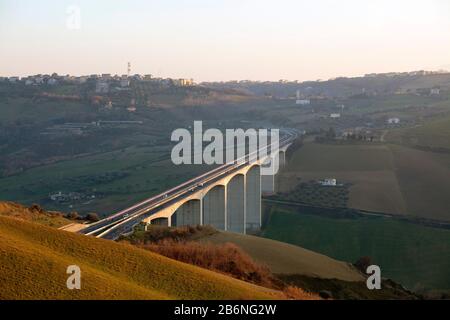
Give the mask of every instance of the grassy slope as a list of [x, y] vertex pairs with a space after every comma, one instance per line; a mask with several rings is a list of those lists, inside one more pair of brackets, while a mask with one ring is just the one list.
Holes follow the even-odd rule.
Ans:
[[429, 122], [419, 127], [399, 129], [390, 131], [387, 137], [388, 140], [409, 145], [422, 147], [441, 148], [450, 149], [450, 117], [447, 117]]
[[280, 274], [298, 274], [327, 279], [332, 279], [332, 278], [349, 281], [361, 281], [363, 278], [360, 273], [349, 264], [344, 262], [338, 261], [323, 255], [293, 245], [259, 237], [226, 232], [220, 232], [203, 237], [200, 241], [206, 241], [214, 243], [233, 243], [240, 247], [253, 258], [257, 261], [266, 265], [270, 268], [273, 273]]
[[[2, 286], [0, 293], [0, 299], [241, 299], [254, 298], [259, 299], [279, 297], [278, 293], [218, 274], [179, 262], [130, 246], [61, 231], [14, 218], [0, 216], [0, 282]], [[66, 287], [66, 267], [74, 264], [80, 266], [82, 273], [82, 290], [69, 291]]]
[[59, 213], [46, 212], [46, 211], [39, 212], [15, 203], [9, 202], [0, 202], [0, 216], [7, 216], [14, 217], [30, 221], [44, 225], [57, 228], [73, 223], [74, 222], [65, 218]]
[[272, 213], [271, 219], [264, 233], [265, 237], [298, 245], [343, 261], [355, 261], [362, 256], [371, 256], [376, 264], [380, 265], [383, 276], [389, 277], [413, 289], [430, 288], [449, 290], [450, 286], [450, 231], [426, 227], [393, 219], [378, 218], [338, 219], [296, 213], [290, 210], [277, 208]]
[[406, 204], [408, 214], [421, 217], [450, 221], [449, 206], [450, 208], [450, 199], [448, 196], [450, 193], [450, 182], [448, 178], [450, 175], [450, 154], [443, 154], [430, 152], [426, 152], [410, 148], [399, 146], [391, 146], [390, 148], [395, 160], [395, 171], [400, 187], [400, 189]]

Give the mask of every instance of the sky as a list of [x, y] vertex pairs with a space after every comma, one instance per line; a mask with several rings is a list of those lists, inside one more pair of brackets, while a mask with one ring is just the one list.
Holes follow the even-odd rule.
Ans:
[[115, 74], [126, 74], [128, 61], [132, 66], [132, 73], [151, 74], [157, 77], [192, 78], [197, 81], [258, 80], [310, 80], [327, 79], [340, 76], [356, 76], [377, 72], [450, 69], [450, 0], [250, 0], [129, 0], [125, 1], [115, 0], [0, 0], [0, 76], [22, 76], [41, 73], [71, 74], [75, 75], [108, 73]]

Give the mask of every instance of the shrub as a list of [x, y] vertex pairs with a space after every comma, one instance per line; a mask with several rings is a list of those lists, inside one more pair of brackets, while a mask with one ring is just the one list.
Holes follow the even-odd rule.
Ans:
[[144, 248], [173, 259], [201, 267], [233, 276], [235, 278], [254, 283], [259, 285], [273, 287], [276, 281], [268, 268], [257, 263], [241, 249], [236, 245], [229, 243], [221, 245], [216, 245], [209, 243], [199, 243], [191, 241], [182, 242], [171, 239], [166, 239], [153, 243], [149, 243], [142, 246]]
[[40, 205], [36, 204], [32, 204], [29, 208], [30, 211], [41, 213], [44, 212], [44, 211]]
[[355, 267], [359, 270], [365, 274], [367, 270], [368, 267], [373, 264], [371, 258], [367, 256], [364, 256], [357, 260], [354, 264]]
[[71, 220], [75, 220], [79, 219], [79, 216], [77, 212], [71, 212], [67, 214], [66, 217], [67, 218]]
[[319, 298], [317, 295], [309, 293], [297, 287], [293, 286], [286, 286], [283, 291], [287, 299], [298, 300], [318, 300]]
[[86, 215], [85, 219], [91, 222], [96, 222], [100, 220], [97, 214], [95, 213], [90, 213]]

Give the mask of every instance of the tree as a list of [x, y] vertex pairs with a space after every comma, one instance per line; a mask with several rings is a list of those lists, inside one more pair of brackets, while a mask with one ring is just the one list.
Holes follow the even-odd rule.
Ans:
[[335, 128], [330, 127], [327, 132], [326, 135], [326, 137], [330, 139], [334, 139], [336, 137], [336, 133], [334, 129]]
[[366, 273], [367, 268], [373, 264], [372, 261], [371, 257], [367, 256], [366, 256], [359, 258], [353, 265], [359, 270], [364, 273]]
[[77, 212], [72, 212], [68, 213], [66, 217], [71, 220], [75, 220], [79, 219], [79, 216]]
[[100, 219], [96, 213], [90, 213], [86, 215], [86, 220], [93, 222], [96, 222], [100, 220]]
[[36, 212], [41, 213], [44, 211], [41, 206], [37, 204], [34, 204], [30, 206], [29, 210], [32, 211]]

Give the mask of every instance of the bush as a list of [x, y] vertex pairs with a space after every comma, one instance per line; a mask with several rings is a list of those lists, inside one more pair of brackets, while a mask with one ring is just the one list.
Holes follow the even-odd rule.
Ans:
[[96, 213], [90, 213], [86, 215], [85, 219], [91, 222], [96, 222], [100, 220], [100, 219]]
[[79, 219], [79, 216], [77, 212], [71, 212], [67, 214], [66, 217], [66, 218], [71, 220], [75, 220]]
[[294, 286], [287, 286], [282, 290], [285, 295], [287, 299], [296, 300], [318, 300], [319, 298], [314, 294], [309, 293], [305, 291], [304, 290]]
[[355, 267], [359, 270], [365, 274], [366, 274], [367, 268], [373, 264], [371, 258], [367, 256], [364, 256], [357, 260], [354, 264]]
[[198, 225], [196, 226], [187, 226], [174, 228], [170, 228], [163, 226], [154, 225], [150, 225], [146, 233], [141, 237], [132, 236], [127, 238], [134, 244], [153, 243], [166, 239], [170, 239], [176, 241], [185, 241], [197, 239], [203, 236], [213, 234], [217, 232], [213, 227], [207, 225], [203, 226]]
[[238, 279], [254, 283], [259, 285], [273, 287], [276, 280], [273, 276], [268, 268], [257, 263], [241, 249], [236, 245], [229, 243], [219, 245], [199, 243], [191, 241], [187, 242], [182, 242], [171, 239], [166, 239], [150, 244], [146, 244], [142, 246], [144, 248], [167, 257], [218, 272], [224, 273]]
[[29, 208], [29, 210], [34, 212], [43, 213], [44, 211], [40, 205], [36, 204], [32, 204]]

